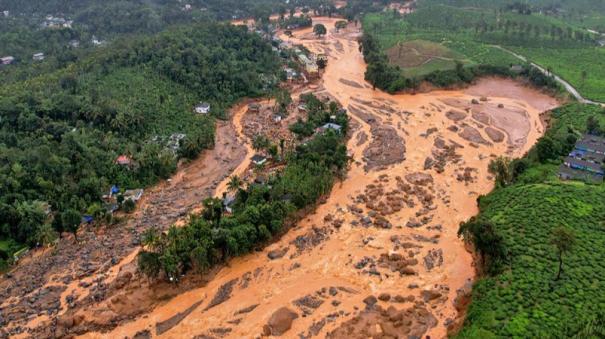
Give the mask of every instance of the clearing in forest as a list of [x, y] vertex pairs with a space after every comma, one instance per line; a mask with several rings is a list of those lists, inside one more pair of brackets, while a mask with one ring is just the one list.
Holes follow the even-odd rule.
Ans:
[[414, 40], [406, 42], [401, 42], [386, 51], [390, 62], [401, 67], [406, 76], [415, 76], [427, 74], [439, 69], [454, 69], [457, 61], [468, 62], [463, 55], [456, 52], [438, 43], [422, 40]]

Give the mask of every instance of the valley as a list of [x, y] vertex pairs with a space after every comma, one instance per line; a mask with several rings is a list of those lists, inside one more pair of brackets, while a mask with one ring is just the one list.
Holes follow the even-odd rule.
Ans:
[[[393, 322], [365, 305], [376, 303], [385, 311], [402, 312], [406, 325], [392, 328], [399, 333], [443, 337], [459, 317], [458, 310], [464, 308], [474, 274], [471, 255], [457, 236], [458, 224], [477, 213], [476, 198], [492, 190], [493, 180], [487, 169], [490, 160], [500, 155], [519, 156], [526, 152], [545, 131], [541, 118], [543, 113], [559, 105], [556, 100], [511, 80], [487, 78], [466, 89], [425, 93], [393, 95], [374, 90], [363, 78], [365, 66], [356, 41], [359, 31], [351, 27], [337, 34], [332, 28], [326, 37], [318, 39], [308, 30], [296, 31], [291, 39], [318, 53], [327, 53], [329, 61], [319, 87], [312, 92], [333, 97], [349, 110], [353, 119], [353, 131], [348, 144], [349, 153], [354, 160], [346, 178], [335, 186], [330, 195], [320, 206], [280, 239], [262, 251], [231, 260], [227, 267], [220, 268], [202, 287], [189, 286], [188, 290], [107, 332], [87, 334], [83, 337], [131, 336], [140, 333], [163, 337], [192, 337], [196, 336], [255, 337], [263, 332], [263, 327], [276, 309], [287, 307], [299, 315], [286, 335], [342, 337], [342, 333], [350, 333], [357, 322], [372, 324], [354, 332], [360, 336], [375, 335], [375, 323]], [[110, 312], [138, 303], [138, 292], [123, 294], [116, 306], [112, 300], [74, 312], [93, 322], [103, 312]], [[335, 19], [315, 18], [317, 22], [333, 27]], [[235, 131], [242, 131], [240, 116], [235, 114]]]

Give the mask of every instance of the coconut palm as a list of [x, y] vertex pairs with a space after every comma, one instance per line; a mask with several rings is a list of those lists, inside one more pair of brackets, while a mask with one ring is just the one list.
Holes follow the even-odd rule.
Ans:
[[227, 186], [228, 191], [233, 192], [238, 190], [242, 187], [243, 183], [243, 182], [240, 177], [236, 175], [232, 175], [234, 176], [231, 176]]

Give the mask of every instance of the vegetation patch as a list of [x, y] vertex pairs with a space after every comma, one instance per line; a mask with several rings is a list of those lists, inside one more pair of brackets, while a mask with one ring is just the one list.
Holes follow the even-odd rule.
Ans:
[[456, 61], [462, 61], [464, 56], [440, 44], [424, 40], [412, 40], [414, 41], [401, 42], [386, 51], [386, 53], [391, 63], [402, 68], [403, 73], [408, 76], [426, 74], [438, 69], [450, 70], [456, 68]]
[[[551, 338], [594, 338], [602, 336], [603, 310], [605, 306], [605, 257], [601, 249], [605, 247], [605, 186], [558, 180], [556, 174], [558, 166], [577, 138], [586, 131], [588, 119], [595, 119], [601, 127], [605, 122], [605, 113], [601, 107], [573, 104], [553, 111], [553, 126], [525, 158], [509, 162], [502, 158], [490, 165], [499, 187], [491, 193], [479, 199], [480, 215], [461, 226], [461, 234], [483, 254], [483, 270], [489, 274], [475, 284], [472, 300], [464, 327], [457, 337], [462, 338], [530, 337]], [[497, 253], [493, 248], [501, 248]]]
[[[417, 10], [405, 16], [390, 12], [366, 14], [363, 19], [364, 32], [376, 40], [379, 50], [385, 53], [392, 68], [387, 73], [399, 71], [404, 77], [425, 80], [426, 75], [453, 71], [457, 61], [470, 68], [476, 65], [509, 68], [513, 65], [521, 65], [525, 63], [504, 49], [510, 50], [522, 55], [567, 80], [586, 98], [598, 101], [605, 101], [602, 91], [605, 66], [604, 48], [598, 46], [603, 37], [579, 24], [583, 18], [595, 18], [603, 14], [597, 13], [587, 4], [548, 4], [538, 1], [527, 4], [511, 1], [464, 1], [426, 0], [418, 2]], [[424, 54], [418, 45], [418, 41], [429, 41], [456, 53], [454, 57], [441, 54], [434, 50]], [[564, 14], [572, 8], [575, 14]], [[390, 82], [396, 81], [396, 76], [390, 76]], [[408, 87], [417, 83], [412, 81], [407, 83]], [[380, 87], [386, 89], [399, 86]]]
[[[279, 61], [271, 46], [258, 35], [248, 33], [246, 28], [220, 24], [205, 24], [171, 30], [152, 37], [122, 40], [66, 67], [0, 86], [0, 182], [0, 237], [12, 239], [30, 246], [50, 243], [63, 231], [76, 231], [84, 214], [96, 219], [112, 220], [109, 206], [102, 206], [102, 197], [114, 185], [124, 189], [145, 187], [172, 175], [180, 158], [195, 158], [201, 150], [214, 146], [214, 117], [223, 117], [226, 109], [240, 98], [258, 96], [270, 91], [277, 82]], [[211, 104], [210, 114], [196, 114], [193, 107], [201, 101]]]
[[[221, 199], [209, 198], [204, 201], [204, 210], [200, 215], [192, 216], [188, 224], [183, 227], [172, 226], [165, 234], [156, 229], [151, 229], [145, 234], [143, 243], [145, 248], [138, 256], [138, 268], [149, 277], [161, 277], [176, 282], [182, 274], [192, 270], [202, 274], [211, 268], [226, 261], [235, 256], [243, 255], [263, 245], [284, 231], [290, 219], [295, 218], [297, 212], [316, 203], [319, 198], [331, 190], [335, 178], [346, 170], [348, 159], [344, 139], [347, 129], [346, 116], [340, 113], [341, 130], [327, 129], [319, 131], [283, 158], [285, 164], [284, 169], [269, 177], [264, 183], [250, 183], [246, 188], [238, 177], [232, 177], [229, 187], [236, 194], [231, 214], [226, 214], [226, 208]], [[319, 125], [322, 118], [336, 111], [335, 103], [326, 105], [315, 97], [307, 96], [306, 102], [309, 113], [307, 122], [300, 121], [296, 124], [306, 124]]]

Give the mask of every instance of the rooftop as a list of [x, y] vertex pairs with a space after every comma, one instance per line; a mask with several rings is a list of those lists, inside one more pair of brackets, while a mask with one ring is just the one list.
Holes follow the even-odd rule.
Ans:
[[129, 165], [131, 162], [132, 161], [131, 158], [126, 155], [121, 155], [117, 157], [115, 162], [120, 165]]
[[576, 169], [584, 169], [594, 173], [600, 173], [602, 174], [604, 172], [602, 162], [598, 163], [597, 162], [593, 162], [578, 158], [570, 157], [569, 156], [565, 158], [565, 164], [569, 164], [570, 167]]
[[574, 148], [565, 159], [559, 170], [559, 176], [563, 179], [576, 179], [594, 182], [601, 182], [605, 173], [605, 138], [587, 134], [582, 137], [576, 144]]
[[251, 159], [251, 161], [257, 164], [261, 164], [265, 162], [267, 159], [266, 157], [258, 154], [255, 154]]
[[605, 138], [597, 136], [591, 135], [585, 135], [581, 140], [576, 143], [576, 149], [585, 150], [600, 153], [605, 153]]
[[603, 182], [603, 176], [597, 175], [586, 171], [573, 169], [568, 167], [564, 164], [562, 164], [559, 169], [559, 176], [563, 179], [567, 179], [582, 180], [595, 183]]
[[326, 124], [321, 127], [321, 128], [325, 130], [328, 129], [332, 129], [338, 131], [340, 131], [342, 127], [340, 125], [333, 123], [326, 123]]

